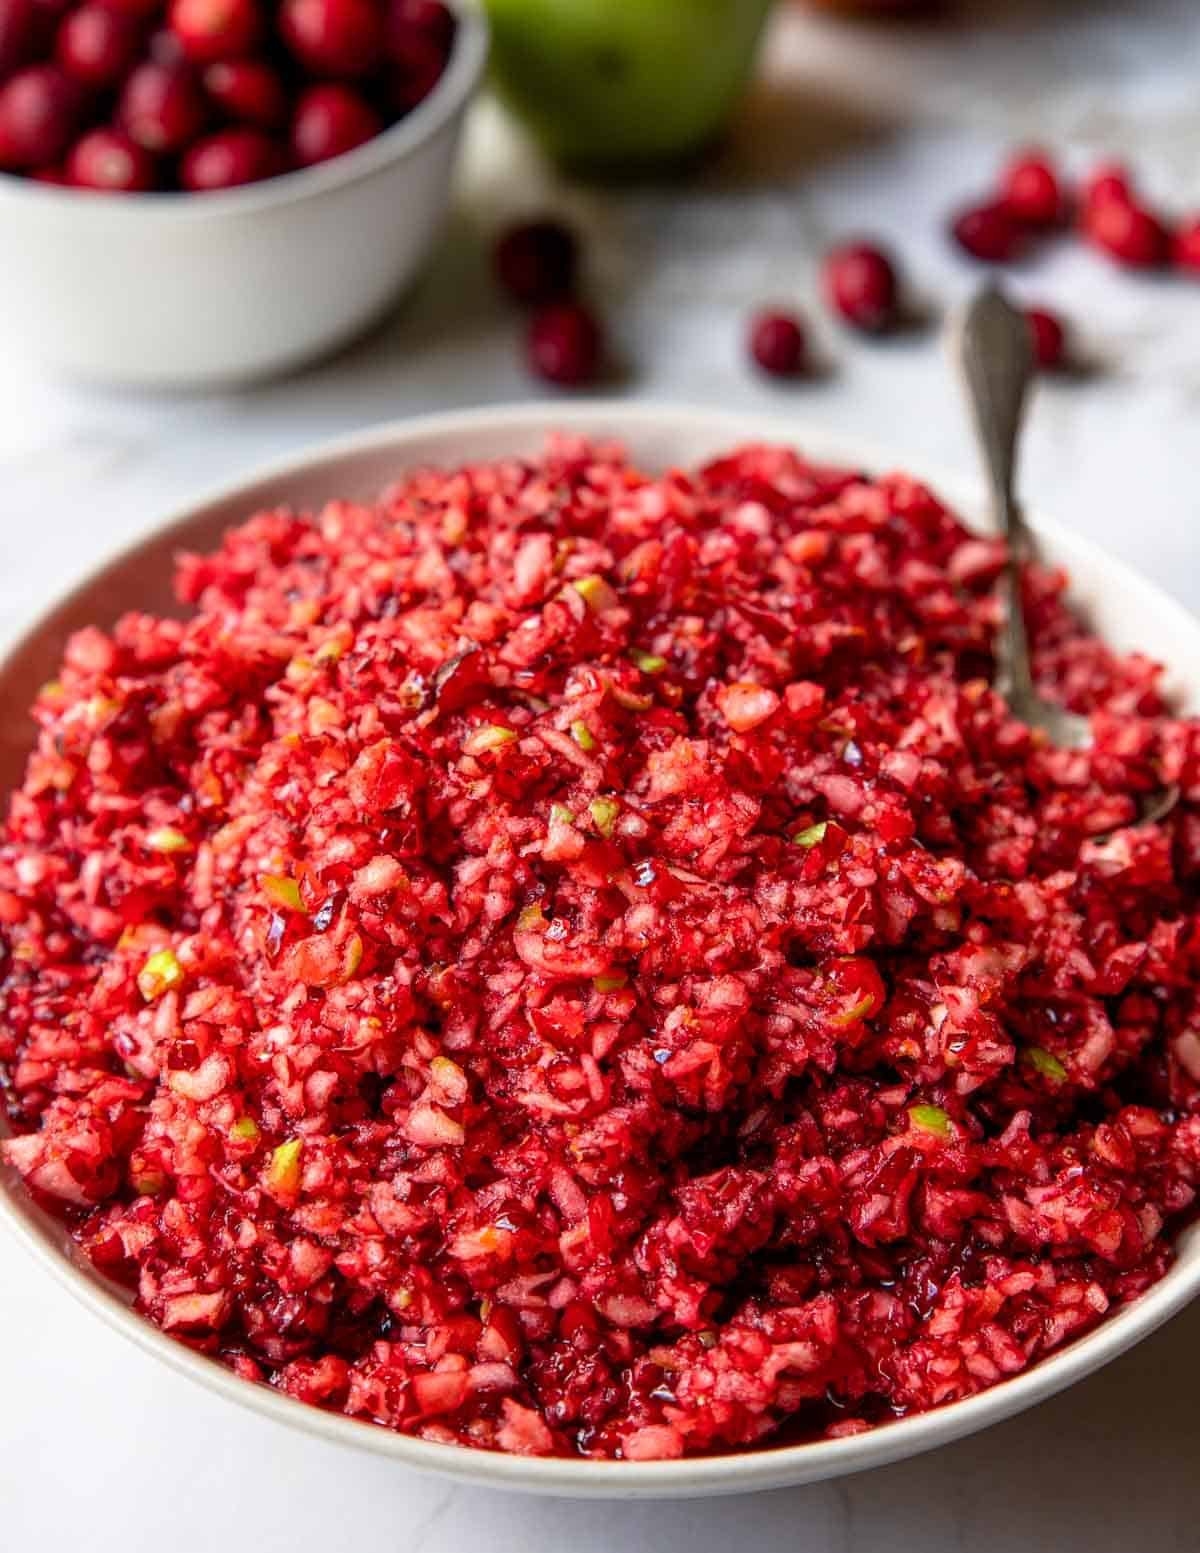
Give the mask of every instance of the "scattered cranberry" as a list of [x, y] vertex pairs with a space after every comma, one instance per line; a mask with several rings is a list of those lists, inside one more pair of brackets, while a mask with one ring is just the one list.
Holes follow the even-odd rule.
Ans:
[[1062, 217], [1064, 202], [1058, 175], [1052, 162], [1043, 151], [1032, 149], [1020, 153], [1010, 161], [1002, 175], [1000, 189], [1001, 201], [1017, 220], [1033, 228], [1053, 227]]
[[1192, 217], [1176, 230], [1172, 243], [1171, 257], [1174, 267], [1200, 275], [1200, 217]]
[[289, 110], [286, 92], [281, 79], [273, 67], [259, 60], [232, 60], [213, 63], [206, 68], [202, 77], [203, 87], [210, 100], [229, 118], [265, 129], [277, 129], [286, 122]]
[[121, 193], [145, 191], [154, 188], [156, 180], [156, 168], [152, 156], [119, 130], [101, 128], [90, 131], [79, 140], [69, 154], [66, 167], [67, 182], [75, 186], [100, 191]]
[[38, 52], [40, 21], [36, 0], [0, 0], [0, 77], [7, 76], [33, 60]]
[[1166, 262], [1170, 252], [1170, 236], [1158, 218], [1147, 210], [1125, 199], [1106, 197], [1094, 202], [1085, 210], [1084, 229], [1088, 239], [1122, 265], [1133, 268], [1155, 268]]
[[501, 235], [495, 247], [493, 258], [494, 271], [501, 287], [522, 304], [542, 304], [568, 296], [574, 285], [578, 262], [578, 245], [573, 232], [555, 219], [540, 219], [511, 227]]
[[224, 59], [235, 59], [250, 53], [259, 41], [264, 27], [256, 0], [172, 0], [169, 13], [170, 28], [179, 39], [186, 56], [195, 63], [204, 64]]
[[1066, 332], [1062, 323], [1055, 314], [1043, 308], [1030, 308], [1025, 312], [1030, 330], [1036, 362], [1043, 369], [1054, 369], [1062, 364], [1066, 348]]
[[1085, 211], [1109, 199], [1125, 202], [1133, 202], [1133, 183], [1128, 171], [1121, 163], [1107, 162], [1099, 165], [1084, 183], [1082, 194], [1082, 204]]
[[834, 249], [826, 256], [823, 269], [824, 288], [829, 305], [846, 321], [858, 329], [872, 333], [884, 332], [895, 323], [898, 311], [898, 285], [896, 271], [889, 257], [878, 247], [865, 243], [852, 243]]
[[156, 153], [180, 152], [202, 132], [207, 116], [204, 99], [194, 76], [185, 68], [172, 68], [152, 61], [139, 66], [127, 79], [118, 104], [118, 118], [122, 128], [143, 148]]
[[141, 40], [138, 25], [133, 19], [98, 3], [88, 3], [65, 17], [58, 30], [55, 50], [58, 63], [74, 78], [87, 86], [101, 88], [115, 86], [131, 67], [140, 50]]
[[226, 189], [272, 177], [285, 170], [284, 158], [276, 142], [261, 131], [250, 128], [236, 128], [218, 132], [195, 143], [183, 158], [180, 174], [183, 187], [193, 192], [206, 192]]
[[384, 38], [381, 14], [371, 0], [283, 0], [279, 15], [279, 28], [286, 44], [299, 61], [318, 76], [353, 77], [365, 74], [375, 65], [382, 50]]
[[70, 185], [65, 168], [58, 164], [53, 164], [35, 169], [29, 175], [31, 180], [48, 186], [65, 187]]
[[755, 316], [751, 323], [749, 339], [750, 354], [761, 369], [774, 376], [788, 377], [797, 375], [803, 368], [806, 352], [804, 331], [797, 317], [789, 312], [773, 310], [763, 312]]
[[331, 84], [309, 88], [297, 106], [291, 128], [291, 148], [297, 164], [306, 166], [325, 161], [349, 151], [373, 138], [382, 128], [381, 120], [367, 102], [352, 88]]
[[1005, 204], [994, 202], [965, 210], [956, 217], [951, 230], [960, 247], [972, 257], [985, 262], [1004, 262], [1017, 256], [1022, 249], [1024, 237], [1022, 229]]
[[0, 90], [0, 170], [24, 170], [56, 161], [67, 147], [75, 131], [81, 103], [79, 88], [64, 72], [51, 64], [30, 67], [13, 76]]
[[563, 386], [579, 386], [592, 380], [598, 371], [603, 340], [598, 323], [590, 311], [578, 303], [554, 303], [539, 310], [531, 319], [527, 340], [528, 360], [533, 371], [547, 381]]

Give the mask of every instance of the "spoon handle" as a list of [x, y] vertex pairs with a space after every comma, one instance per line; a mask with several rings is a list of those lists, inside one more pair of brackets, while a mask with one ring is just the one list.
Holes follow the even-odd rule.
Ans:
[[1021, 594], [1021, 567], [1029, 551], [1029, 533], [1013, 491], [1018, 437], [1035, 365], [1027, 320], [994, 285], [986, 287], [973, 300], [962, 315], [958, 332], [958, 352], [975, 431], [988, 476], [990, 499], [995, 525], [1007, 542], [1008, 554], [1002, 582], [1006, 618], [997, 643], [997, 689], [1014, 705], [1030, 700], [1034, 692]]

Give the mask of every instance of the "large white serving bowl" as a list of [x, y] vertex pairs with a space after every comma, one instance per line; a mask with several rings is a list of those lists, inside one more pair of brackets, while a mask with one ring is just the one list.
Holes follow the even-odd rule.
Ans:
[[403, 120], [351, 153], [308, 169], [222, 192], [115, 195], [60, 188], [0, 173], [0, 331], [7, 351], [17, 351], [69, 376], [121, 385], [191, 388], [264, 376], [294, 367], [357, 335], [383, 313], [423, 264], [443, 221], [465, 112], [481, 80], [489, 43], [486, 20], [470, 0], [449, 0], [460, 18], [454, 48], [444, 74], [428, 97]]
[[[1026, 1372], [966, 1401], [855, 1436], [695, 1460], [635, 1463], [531, 1459], [423, 1442], [303, 1405], [265, 1386], [252, 1384], [170, 1338], [130, 1309], [126, 1294], [105, 1282], [80, 1256], [58, 1224], [34, 1205], [13, 1171], [0, 1167], [0, 1217], [84, 1305], [149, 1352], [229, 1399], [329, 1442], [385, 1455], [405, 1465], [487, 1485], [541, 1494], [622, 1499], [703, 1496], [808, 1483], [896, 1461], [969, 1434], [1046, 1398], [1107, 1363], [1172, 1317], [1200, 1290], [1200, 1226], [1180, 1235], [1174, 1267], [1148, 1293], [1094, 1330]], [[543, 405], [440, 415], [389, 425], [334, 442], [210, 495], [98, 569], [68, 599], [36, 617], [0, 660], [0, 792], [17, 780], [31, 737], [26, 711], [39, 685], [56, 672], [66, 633], [85, 623], [109, 624], [126, 608], [172, 612], [171, 561], [178, 549], [211, 546], [224, 528], [260, 506], [283, 504], [310, 509], [330, 497], [368, 498], [410, 466], [536, 453], [552, 428], [622, 443], [643, 466], [688, 465], [752, 439], [791, 443], [817, 459], [875, 471], [909, 466], [902, 453], [886, 459], [786, 421], [723, 412], [599, 402], [576, 406]], [[1073, 533], [1038, 519], [1035, 525], [1044, 556], [1070, 569], [1073, 596], [1102, 634], [1121, 648], [1140, 647], [1176, 669], [1169, 686], [1182, 707], [1200, 702], [1200, 624], [1159, 590]], [[917, 468], [941, 493], [954, 495], [946, 483]]]

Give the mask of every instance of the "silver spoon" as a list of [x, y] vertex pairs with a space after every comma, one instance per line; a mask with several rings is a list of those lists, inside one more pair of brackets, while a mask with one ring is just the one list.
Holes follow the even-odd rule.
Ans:
[[[1030, 331], [1024, 314], [1012, 306], [998, 288], [990, 285], [978, 293], [962, 315], [957, 330], [958, 351], [977, 438], [984, 459], [995, 526], [1007, 541], [1007, 559], [1000, 583], [1006, 614], [995, 647], [997, 688], [1018, 718], [1044, 733], [1053, 746], [1068, 749], [1087, 748], [1091, 742], [1090, 721], [1040, 696], [1033, 681], [1021, 586], [1022, 570], [1032, 551], [1031, 535], [1014, 491], [1017, 445], [1024, 411], [1035, 370]], [[1141, 802], [1139, 823], [1154, 823], [1166, 816], [1178, 800], [1178, 788], [1169, 787], [1147, 795]]]

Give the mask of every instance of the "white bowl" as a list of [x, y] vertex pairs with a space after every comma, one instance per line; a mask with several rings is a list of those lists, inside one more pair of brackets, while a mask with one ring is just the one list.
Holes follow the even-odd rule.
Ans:
[[[700, 1496], [802, 1484], [896, 1461], [973, 1432], [1044, 1399], [1105, 1364], [1165, 1322], [1200, 1291], [1200, 1226], [1181, 1235], [1174, 1267], [1148, 1293], [1091, 1332], [1024, 1373], [970, 1399], [856, 1436], [694, 1460], [633, 1463], [522, 1458], [424, 1442], [301, 1404], [263, 1385], [254, 1385], [178, 1343], [129, 1309], [126, 1295], [106, 1282], [83, 1260], [55, 1221], [36, 1208], [13, 1171], [0, 1168], [0, 1216], [89, 1309], [167, 1363], [232, 1400], [318, 1437], [459, 1479], [543, 1494], [625, 1499]], [[56, 671], [66, 633], [85, 622], [109, 623], [126, 608], [171, 611], [171, 557], [181, 547], [210, 546], [225, 527], [261, 505], [310, 507], [334, 496], [369, 498], [407, 466], [537, 452], [551, 427], [624, 442], [635, 459], [649, 467], [694, 463], [748, 439], [792, 443], [816, 458], [872, 470], [908, 466], [904, 457], [882, 459], [787, 422], [714, 411], [594, 403], [581, 406], [542, 405], [435, 416], [387, 426], [329, 444], [303, 459], [284, 462], [209, 497], [101, 568], [64, 602], [32, 623], [0, 663], [0, 791], [7, 790], [20, 771], [30, 740], [26, 711], [38, 686]], [[1040, 521], [1035, 525], [1046, 557], [1070, 569], [1074, 597], [1101, 633], [1121, 647], [1140, 646], [1179, 671], [1172, 688], [1183, 704], [1200, 701], [1200, 624], [1157, 589], [1070, 532]]]
[[444, 216], [465, 111], [479, 83], [487, 55], [488, 30], [482, 14], [464, 0], [451, 0], [460, 22], [447, 70], [429, 96], [407, 117], [368, 143], [332, 162], [220, 193], [113, 195], [63, 189], [0, 173], [0, 328], [6, 345], [70, 376], [124, 385], [190, 387], [262, 376], [295, 366], [355, 336], [384, 312], [426, 259]]

